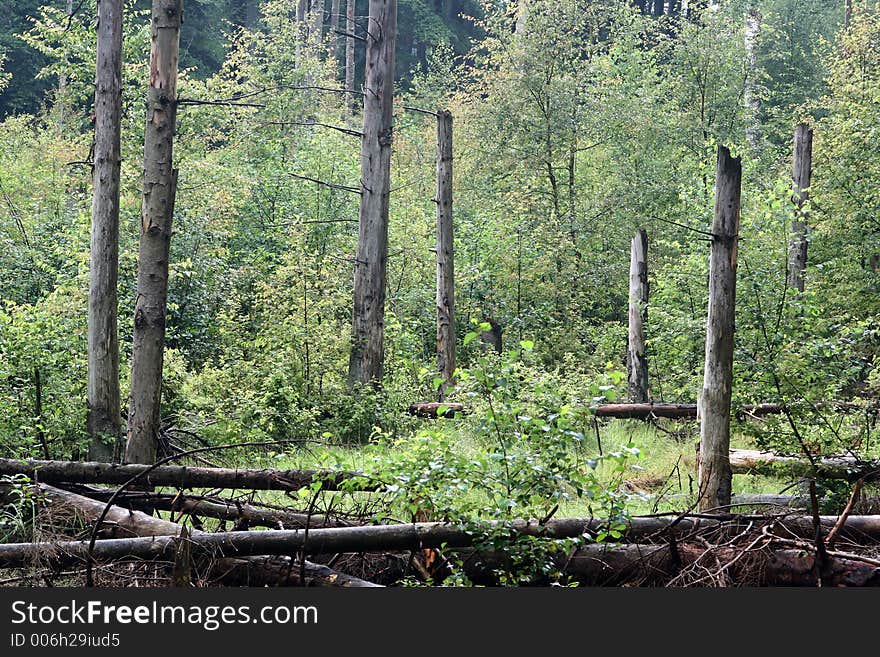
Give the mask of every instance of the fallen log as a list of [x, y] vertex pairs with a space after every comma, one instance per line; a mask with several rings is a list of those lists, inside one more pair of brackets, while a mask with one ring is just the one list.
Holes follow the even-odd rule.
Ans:
[[464, 404], [453, 402], [417, 402], [411, 404], [408, 408], [408, 412], [419, 417], [433, 418], [437, 418], [441, 407], [445, 409], [442, 415], [445, 418], [454, 418], [455, 414], [464, 411]]
[[812, 476], [831, 479], [844, 479], [850, 481], [862, 479], [870, 482], [880, 480], [880, 462], [872, 461], [863, 461], [848, 457], [825, 458], [817, 459], [815, 465], [806, 460], [797, 457], [783, 456], [759, 450], [730, 449], [730, 464], [734, 474], [751, 474], [795, 476]]
[[363, 473], [316, 470], [232, 469], [165, 465], [157, 467], [137, 464], [122, 465], [98, 462], [82, 462], [0, 459], [0, 475], [25, 475], [36, 481], [47, 483], [88, 483], [123, 484], [137, 475], [144, 475], [137, 481], [140, 486], [171, 486], [181, 488], [212, 488], [291, 491], [305, 488], [320, 480], [323, 490], [338, 490], [343, 487], [349, 490], [377, 490], [382, 485]]
[[[447, 523], [427, 522], [421, 523], [298, 530], [249, 531], [193, 534], [191, 540], [194, 556], [197, 549], [213, 558], [264, 555], [331, 554], [349, 552], [381, 552], [445, 547], [449, 548], [474, 547], [477, 528], [466, 528]], [[811, 516], [797, 516], [784, 519], [760, 516], [722, 516], [718, 517], [693, 517], [633, 518], [622, 531], [624, 540], [655, 535], [660, 538], [670, 531], [685, 535], [701, 530], [737, 531], [750, 523], [756, 526], [772, 523], [788, 535], [810, 537], [814, 535], [813, 520]], [[16, 567], [38, 558], [48, 558], [62, 566], [85, 559], [89, 541], [69, 541], [55, 543], [0, 544], [0, 567]], [[111, 560], [131, 556], [149, 559], [168, 558], [173, 555], [176, 546], [173, 536], [157, 536], [144, 538], [109, 539], [96, 542], [93, 556], [100, 560]], [[595, 519], [553, 519], [544, 524], [535, 521], [516, 520], [503, 525], [509, 536], [540, 536], [550, 538], [572, 538], [601, 531], [607, 524]], [[880, 539], [880, 516], [849, 516], [843, 526], [842, 534], [875, 540]], [[838, 516], [821, 516], [821, 525], [828, 530], [836, 524]], [[483, 526], [499, 528], [497, 521]]]
[[[115, 505], [125, 508], [133, 508], [138, 510], [151, 509], [212, 518], [224, 521], [234, 522], [238, 525], [282, 529], [313, 527], [342, 527], [356, 524], [339, 519], [334, 519], [318, 514], [308, 514], [262, 507], [240, 501], [181, 494], [172, 494], [131, 491], [116, 498]], [[105, 502], [109, 500], [114, 491], [110, 489], [78, 485], [60, 485], [65, 489], [88, 498]]]
[[[581, 583], [594, 586], [616, 586], [629, 585], [652, 586], [816, 586], [815, 556], [803, 550], [766, 548], [748, 551], [734, 547], [709, 547], [687, 543], [657, 545], [636, 544], [618, 545], [586, 545], [570, 555], [560, 555], [554, 558], [555, 565], [564, 575]], [[880, 567], [851, 558], [835, 557], [827, 565], [823, 577], [823, 586], [880, 586]], [[494, 554], [476, 559], [465, 568], [472, 580], [493, 583], [492, 569], [506, 564], [503, 555]]]
[[[652, 417], [674, 419], [697, 419], [697, 405], [690, 403], [679, 403], [649, 402], [647, 403], [627, 403], [601, 404], [595, 407], [594, 412], [597, 417], [608, 417], [622, 419], [647, 419]], [[733, 409], [738, 419], [742, 419], [748, 416], [758, 417], [786, 412], [789, 408], [784, 405], [772, 403], [762, 403], [760, 404], [744, 404]], [[816, 408], [825, 408], [830, 407], [839, 412], [850, 412], [863, 408], [859, 405], [847, 402], [817, 403]]]
[[[297, 559], [275, 556], [221, 559], [211, 562], [207, 577], [216, 576], [220, 583], [231, 585], [272, 586], [321, 586], [372, 587], [377, 585], [333, 570], [323, 565], [306, 561], [303, 568]], [[137, 511], [128, 510], [112, 505], [107, 513], [99, 531], [102, 540], [95, 542], [100, 546], [108, 540], [150, 540], [154, 537], [164, 537], [174, 546], [184, 527], [178, 524]], [[74, 513], [82, 520], [90, 524], [96, 522], [105, 508], [105, 504], [77, 494], [41, 483], [38, 487], [41, 502], [44, 507], [48, 504], [52, 512], [58, 514]], [[197, 541], [201, 537], [214, 535], [188, 528], [190, 540]], [[29, 566], [34, 561], [24, 561], [18, 567]], [[76, 542], [88, 546], [88, 541]], [[55, 560], [50, 556], [49, 561], [54, 564]]]

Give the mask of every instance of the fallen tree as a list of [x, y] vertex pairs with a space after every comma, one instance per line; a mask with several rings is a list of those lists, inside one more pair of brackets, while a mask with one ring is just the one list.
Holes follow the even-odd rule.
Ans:
[[324, 490], [339, 490], [342, 486], [348, 489], [369, 491], [378, 489], [382, 484], [361, 473], [317, 470], [232, 469], [166, 465], [156, 466], [133, 464], [126, 465], [97, 462], [73, 462], [63, 461], [0, 459], [0, 475], [25, 475], [36, 481], [47, 483], [89, 483], [122, 484], [137, 476], [139, 486], [171, 486], [181, 488], [212, 488], [290, 491], [308, 487], [318, 480]]
[[813, 476], [831, 479], [835, 479], [875, 481], [880, 480], [880, 463], [873, 461], [864, 461], [849, 457], [824, 458], [818, 459], [813, 463], [798, 457], [783, 456], [759, 450], [730, 449], [730, 464], [734, 474], [750, 474], [800, 476]]
[[[194, 549], [216, 558], [233, 556], [319, 554], [471, 547], [479, 543], [480, 527], [466, 527], [440, 522], [292, 530], [247, 531], [216, 533], [196, 533], [189, 539]], [[813, 537], [814, 533], [813, 518], [808, 516], [782, 517], [744, 516], [635, 518], [623, 528], [623, 540], [650, 537], [663, 539], [671, 533], [681, 536], [708, 530], [731, 532], [742, 531], [743, 527], [768, 525], [791, 536]], [[67, 541], [54, 543], [0, 544], [0, 567], [17, 567], [39, 558], [48, 558], [62, 566], [87, 559], [89, 541]], [[509, 536], [538, 536], [558, 539], [593, 534], [607, 527], [607, 523], [594, 519], [553, 519], [543, 524], [535, 520], [518, 520], [500, 525], [496, 522], [486, 523], [481, 527], [501, 530]], [[96, 542], [93, 555], [97, 560], [111, 560], [132, 556], [144, 559], [170, 558], [176, 549], [174, 536], [157, 536], [152, 537], [107, 539]], [[842, 528], [844, 535], [880, 540], [880, 516], [848, 516]], [[830, 530], [839, 521], [838, 516], [821, 516], [821, 526]]]
[[[131, 491], [122, 494], [116, 498], [115, 504], [122, 507], [143, 510], [151, 509], [174, 512], [199, 517], [206, 517], [236, 523], [236, 526], [282, 529], [313, 527], [341, 527], [355, 524], [344, 520], [331, 518], [318, 514], [309, 514], [263, 507], [235, 500], [183, 494], [154, 493], [147, 491]], [[115, 490], [81, 485], [62, 484], [62, 487], [72, 492], [94, 500], [108, 501]]]
[[453, 402], [417, 402], [411, 404], [408, 408], [408, 412], [419, 417], [433, 418], [437, 418], [441, 408], [444, 409], [441, 416], [445, 418], [454, 418], [456, 413], [460, 413], [464, 411], [464, 404]]
[[[308, 561], [301, 562], [288, 556], [268, 555], [243, 558], [223, 558], [208, 561], [206, 576], [216, 578], [219, 583], [230, 585], [273, 586], [320, 586], [371, 587], [377, 585]], [[98, 531], [103, 540], [95, 542], [97, 547], [109, 541], [142, 540], [150, 541], [160, 536], [173, 548], [167, 557], [173, 559], [185, 526], [136, 511], [124, 509], [114, 505], [110, 507]], [[41, 506], [56, 517], [73, 515], [88, 524], [94, 524], [105, 509], [105, 504], [77, 494], [41, 483], [38, 487]], [[46, 560], [53, 565], [62, 565], [52, 556], [54, 550], [33, 552], [36, 559], [24, 559], [15, 567], [26, 567]], [[185, 540], [197, 543], [203, 537], [215, 535], [187, 528]], [[72, 563], [79, 560], [60, 559], [62, 563]], [[88, 545], [88, 541], [72, 541], [76, 543]], [[66, 541], [47, 545], [65, 545]]]
[[[680, 419], [697, 419], [697, 404], [685, 403], [648, 402], [646, 403], [627, 403], [601, 404], [594, 408], [594, 412], [597, 417], [606, 417], [622, 419], [642, 419], [657, 418]], [[760, 404], [745, 404], [733, 409], [739, 419], [749, 416], [759, 417], [767, 415], [786, 413], [790, 408], [784, 405], [772, 403], [762, 403]], [[835, 402], [831, 403], [821, 403], [814, 405], [820, 409], [829, 407], [839, 412], [850, 412], [863, 408], [857, 404], [845, 402]]]

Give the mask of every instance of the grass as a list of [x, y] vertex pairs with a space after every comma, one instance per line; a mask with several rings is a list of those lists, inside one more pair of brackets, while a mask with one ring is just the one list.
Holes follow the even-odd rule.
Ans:
[[[633, 515], [684, 510], [693, 504], [697, 487], [695, 447], [699, 439], [696, 422], [667, 422], [660, 427], [636, 420], [613, 420], [600, 425], [600, 437], [604, 454], [619, 451], [628, 446], [637, 448], [640, 456], [629, 460], [620, 484], [627, 497], [627, 508]], [[316, 445], [270, 456], [263, 456], [239, 467], [306, 468], [324, 467], [334, 469], [376, 471], [375, 450], [360, 446]], [[475, 458], [486, 452], [488, 445], [471, 431], [469, 423], [452, 420], [439, 423], [426, 421], [425, 427], [435, 428], [441, 427], [453, 443], [458, 455]], [[781, 493], [793, 483], [782, 478], [748, 475], [735, 475], [734, 480], [734, 494]], [[348, 496], [337, 493], [321, 493], [315, 504], [318, 513], [330, 507], [352, 510], [357, 504]], [[590, 500], [576, 498], [560, 504], [556, 517], [578, 517], [591, 515]], [[379, 494], [358, 494], [356, 499], [377, 511], [381, 510], [408, 521], [407, 513], [399, 508], [383, 509], [385, 502]], [[255, 499], [276, 504], [291, 504], [290, 498], [278, 492], [258, 492]], [[613, 486], [611, 467], [601, 462], [597, 470], [599, 480]], [[599, 453], [595, 435], [590, 434], [583, 448], [585, 457]], [[740, 434], [733, 434], [732, 447], [754, 448], [753, 441]], [[470, 492], [461, 501], [474, 502], [476, 493]], [[297, 501], [304, 507], [304, 498]]]

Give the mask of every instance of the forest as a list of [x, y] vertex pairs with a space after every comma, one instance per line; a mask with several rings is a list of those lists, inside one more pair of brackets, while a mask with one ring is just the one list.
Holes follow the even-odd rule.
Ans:
[[852, 0], [14, 0], [0, 27], [0, 586], [205, 587], [232, 586], [432, 587], [619, 586], [673, 587], [880, 585], [880, 166], [880, 2]]

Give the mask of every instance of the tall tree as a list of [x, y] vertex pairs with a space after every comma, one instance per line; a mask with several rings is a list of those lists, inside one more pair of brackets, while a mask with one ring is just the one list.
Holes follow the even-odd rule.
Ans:
[[111, 461], [121, 432], [117, 314], [118, 243], [121, 154], [120, 150], [122, 99], [121, 87], [122, 65], [122, 0], [99, 0], [95, 93], [95, 120], [92, 223], [91, 231], [88, 342], [87, 428], [90, 436], [89, 459], [95, 461]]
[[173, 168], [173, 138], [176, 124], [177, 104], [177, 81], [180, 27], [182, 22], [183, 0], [153, 0], [149, 83], [147, 95], [147, 115], [144, 144], [144, 168], [142, 209], [132, 355], [131, 394], [129, 404], [128, 436], [124, 460], [131, 463], [150, 463], [155, 462], [159, 429], [170, 241], [178, 171]]
[[648, 366], [644, 326], [647, 320], [648, 290], [647, 251], [648, 246], [647, 233], [641, 228], [632, 239], [629, 281], [628, 340], [627, 365], [629, 398], [633, 402], [648, 402]]
[[436, 193], [436, 231], [437, 237], [436, 252], [437, 272], [436, 295], [437, 317], [437, 354], [439, 375], [445, 380], [440, 391], [441, 402], [447, 386], [451, 385], [455, 370], [456, 354], [455, 331], [453, 214], [453, 196], [452, 192], [453, 172], [453, 117], [449, 110], [439, 109], [437, 116], [437, 151], [436, 162], [437, 170]]
[[367, 42], [361, 159], [361, 184], [358, 245], [355, 263], [353, 326], [348, 378], [349, 387], [359, 383], [380, 383], [383, 375], [384, 347], [384, 317], [387, 273], [388, 221], [392, 135], [394, 66], [397, 0], [370, 0]]
[[793, 151], [793, 169], [792, 173], [793, 191], [792, 201], [795, 207], [795, 216], [791, 225], [791, 236], [789, 246], [788, 285], [800, 292], [804, 292], [804, 278], [807, 262], [808, 239], [807, 235], [808, 227], [805, 206], [809, 198], [809, 188], [811, 183], [813, 130], [807, 125], [802, 123], [796, 126], [794, 134]]
[[346, 34], [345, 49], [345, 89], [350, 92], [347, 96], [346, 109], [346, 113], [350, 116], [355, 105], [357, 96], [354, 92], [355, 69], [355, 40], [354, 36], [355, 24], [355, 0], [347, 0], [346, 5], [346, 17], [345, 30]]
[[726, 147], [719, 145], [717, 157], [714, 212], [710, 260], [708, 312], [705, 351], [704, 382], [698, 401], [698, 414], [700, 418], [700, 451], [699, 474], [700, 510], [713, 510], [730, 504], [732, 489], [732, 474], [729, 459], [730, 437], [730, 410], [732, 387], [737, 261], [742, 171], [740, 158], [733, 158]]

